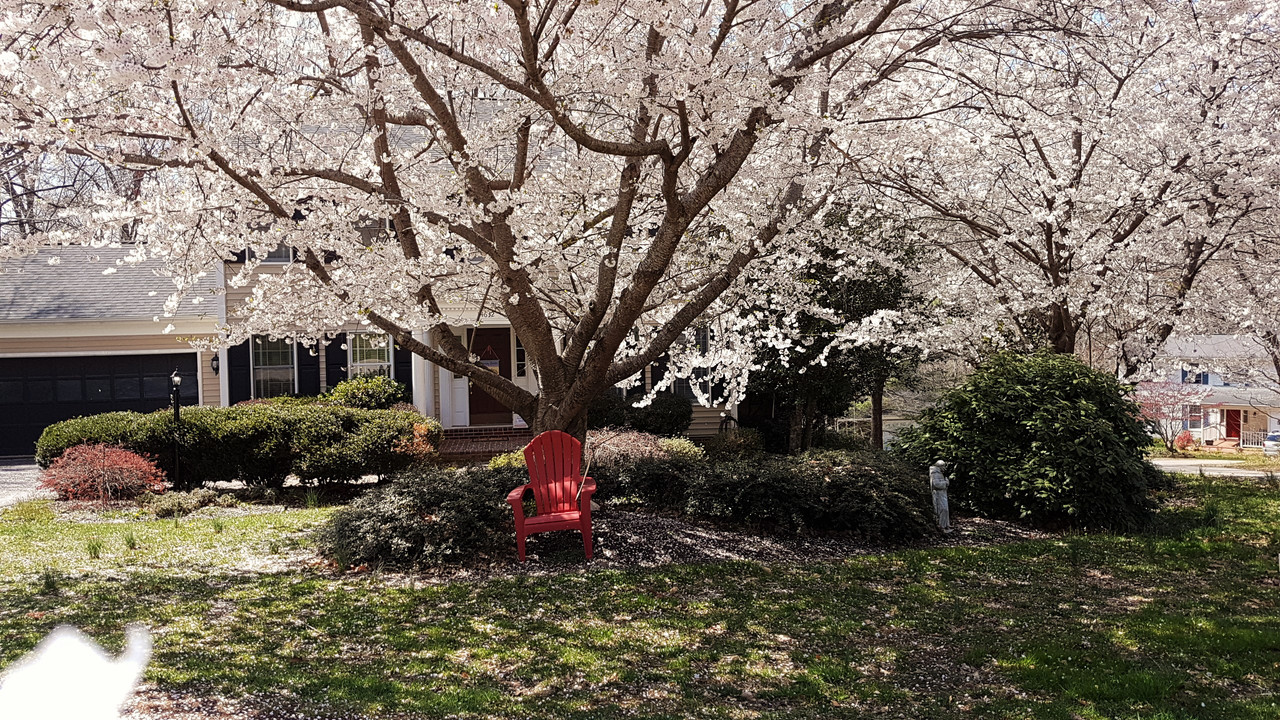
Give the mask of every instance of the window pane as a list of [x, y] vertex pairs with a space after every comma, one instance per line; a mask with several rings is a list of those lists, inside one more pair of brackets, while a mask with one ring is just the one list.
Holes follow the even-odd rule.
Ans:
[[351, 354], [351, 362], [355, 364], [372, 363], [389, 363], [389, 339], [385, 334], [367, 333], [352, 333], [349, 338]]
[[294, 346], [283, 339], [272, 339], [256, 336], [253, 339], [253, 377], [255, 398], [267, 398], [294, 393]]
[[111, 397], [110, 377], [97, 376], [86, 378], [86, 387], [87, 399], [93, 401], [109, 401]]
[[274, 249], [268, 252], [264, 259], [265, 262], [287, 262], [291, 260], [293, 252], [291, 247], [282, 243]]
[[254, 397], [259, 398], [268, 398], [293, 393], [293, 373], [292, 368], [255, 368], [254, 375]]
[[293, 346], [283, 339], [271, 339], [255, 336], [253, 344], [254, 356], [254, 367], [293, 367]]
[[56, 393], [58, 401], [79, 401], [83, 399], [82, 394], [82, 387], [80, 379], [59, 379], [56, 384]]
[[141, 393], [141, 386], [140, 379], [136, 377], [115, 377], [114, 382], [115, 391], [114, 394], [114, 399], [119, 400], [135, 400], [139, 398]]
[[166, 376], [147, 376], [142, 379], [142, 385], [143, 395], [145, 399], [161, 399], [168, 398], [170, 393], [171, 379]]

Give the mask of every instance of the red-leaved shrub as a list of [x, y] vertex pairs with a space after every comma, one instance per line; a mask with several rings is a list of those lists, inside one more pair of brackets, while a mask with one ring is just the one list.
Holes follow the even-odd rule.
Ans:
[[1176, 437], [1174, 442], [1175, 448], [1179, 451], [1185, 451], [1194, 446], [1196, 443], [1194, 436], [1187, 430], [1182, 430]]
[[100, 444], [87, 444], [70, 447], [45, 470], [39, 485], [54, 492], [60, 500], [99, 501], [131, 499], [146, 491], [163, 492], [165, 488], [165, 474], [152, 462], [137, 454], [119, 447]]

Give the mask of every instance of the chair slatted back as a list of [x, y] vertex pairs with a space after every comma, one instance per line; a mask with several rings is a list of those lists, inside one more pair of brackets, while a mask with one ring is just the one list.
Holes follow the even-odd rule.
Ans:
[[574, 436], [555, 430], [539, 434], [523, 450], [530, 477], [530, 486], [534, 493], [538, 515], [577, 510], [577, 494], [580, 484], [581, 443]]

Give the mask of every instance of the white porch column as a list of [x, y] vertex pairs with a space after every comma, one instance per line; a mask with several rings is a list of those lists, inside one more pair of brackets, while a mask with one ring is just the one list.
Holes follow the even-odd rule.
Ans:
[[[431, 372], [433, 365], [414, 352], [411, 358], [411, 372], [413, 379], [413, 405], [426, 416], [436, 416], [434, 394], [435, 373]], [[427, 342], [425, 333], [421, 331], [415, 331], [413, 335], [415, 339], [421, 342]]]

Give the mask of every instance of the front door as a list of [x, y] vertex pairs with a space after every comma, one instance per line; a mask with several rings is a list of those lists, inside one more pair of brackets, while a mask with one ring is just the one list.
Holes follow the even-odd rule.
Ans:
[[[510, 328], [482, 328], [468, 331], [471, 353], [479, 358], [479, 364], [491, 367], [493, 371], [508, 379], [512, 378]], [[483, 390], [472, 380], [468, 396], [470, 421], [471, 426], [488, 425], [511, 425], [513, 419], [511, 411]]]
[[1226, 429], [1225, 436], [1228, 438], [1239, 439], [1241, 436], [1241, 411], [1237, 409], [1233, 410], [1224, 410], [1225, 414], [1225, 421]]

